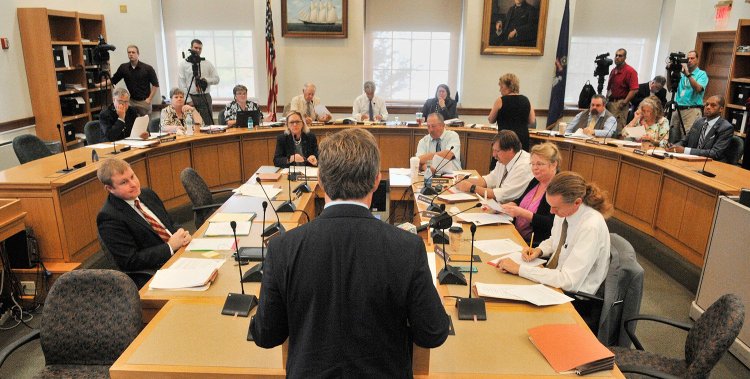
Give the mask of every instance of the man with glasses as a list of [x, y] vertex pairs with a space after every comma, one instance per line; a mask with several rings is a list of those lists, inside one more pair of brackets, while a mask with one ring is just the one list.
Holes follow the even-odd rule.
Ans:
[[[138, 112], [129, 104], [130, 98], [130, 94], [128, 90], [124, 88], [116, 88], [113, 92], [113, 103], [100, 112], [99, 119], [102, 136], [108, 141], [118, 141], [130, 136], [135, 119], [138, 117]], [[140, 138], [148, 138], [148, 132], [144, 132]]]
[[522, 149], [520, 140], [514, 131], [502, 130], [492, 139], [492, 154], [498, 162], [493, 171], [488, 174], [477, 179], [468, 179], [458, 183], [456, 187], [464, 192], [477, 193], [484, 197], [495, 199], [500, 203], [504, 203], [515, 200], [521, 196], [533, 177], [530, 161], [530, 154]]
[[639, 86], [637, 73], [632, 67], [625, 63], [627, 54], [626, 50], [621, 48], [616, 51], [615, 56], [615, 66], [610, 73], [607, 89], [608, 99], [607, 110], [615, 116], [617, 125], [615, 136], [619, 135], [626, 122], [628, 115], [630, 102], [638, 91]]
[[592, 97], [589, 111], [585, 110], [576, 115], [572, 121], [568, 125], [565, 133], [574, 133], [577, 129], [581, 129], [584, 134], [597, 137], [613, 137], [616, 131], [616, 120], [612, 113], [605, 109], [605, 100], [604, 96], [597, 94]]
[[326, 110], [321, 114], [317, 114], [321, 111], [320, 107], [325, 108], [321, 103], [321, 100], [315, 96], [316, 90], [316, 85], [312, 83], [305, 83], [302, 90], [302, 94], [293, 97], [289, 105], [289, 112], [296, 111], [303, 115], [307, 126], [316, 121], [321, 122], [326, 122], [332, 120], [332, 115]]

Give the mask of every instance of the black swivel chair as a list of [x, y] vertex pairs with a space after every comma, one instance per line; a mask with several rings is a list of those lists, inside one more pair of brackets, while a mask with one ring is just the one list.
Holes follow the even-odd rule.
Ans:
[[156, 273], [157, 269], [148, 269], [127, 271], [120, 268], [110, 250], [108, 249], [100, 235], [98, 235], [98, 240], [103, 253], [109, 263], [108, 268], [114, 269], [122, 272], [128, 276], [135, 284], [138, 289], [141, 289], [151, 278]]
[[226, 121], [224, 113], [224, 110], [220, 110], [218, 113], [218, 124], [216, 125], [226, 125]]
[[125, 274], [111, 270], [80, 269], [65, 273], [56, 280], [46, 297], [39, 330], [35, 330], [0, 351], [0, 366], [11, 353], [23, 345], [35, 339], [40, 339], [46, 365], [36, 378], [109, 378], [109, 368], [141, 331], [143, 324], [139, 294], [134, 284]]
[[149, 133], [159, 133], [160, 131], [160, 118], [154, 118], [149, 121], [148, 129]]
[[742, 138], [738, 136], [734, 135], [731, 139], [729, 144], [725, 151], [725, 156], [723, 160], [725, 162], [732, 165], [737, 165], [744, 152], [744, 142]]
[[193, 205], [193, 210], [195, 214], [195, 225], [198, 229], [214, 211], [223, 204], [215, 202], [214, 195], [222, 193], [226, 193], [231, 191], [231, 189], [224, 189], [212, 191], [198, 173], [193, 169], [189, 167], [181, 171], [180, 178], [182, 183]]
[[16, 137], [13, 139], [12, 144], [14, 151], [20, 163], [23, 164], [52, 155], [53, 154], [44, 142], [35, 135], [25, 134]]
[[85, 124], [84, 129], [84, 133], [86, 137], [86, 145], [93, 145], [102, 142], [106, 142], [101, 133], [100, 122], [97, 120], [94, 121], [90, 121]]

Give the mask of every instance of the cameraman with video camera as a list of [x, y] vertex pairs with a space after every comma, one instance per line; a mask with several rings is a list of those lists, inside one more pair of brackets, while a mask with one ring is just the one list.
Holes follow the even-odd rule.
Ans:
[[178, 82], [179, 88], [184, 88], [188, 95], [187, 103], [193, 105], [199, 112], [206, 125], [213, 125], [212, 110], [212, 98], [210, 94], [210, 85], [215, 85], [219, 83], [219, 77], [215, 68], [211, 62], [200, 56], [202, 51], [202, 42], [198, 39], [191, 40], [191, 47], [185, 60], [180, 63], [180, 67], [178, 75]]
[[[669, 71], [680, 67], [675, 64], [681, 64], [681, 72], [675, 95], [675, 101], [678, 111], [673, 113], [670, 122], [672, 126], [685, 131], [686, 135], [697, 119], [702, 116], [703, 100], [705, 89], [709, 79], [705, 71], [698, 68], [699, 60], [696, 51], [692, 50], [687, 53], [687, 58], [684, 58], [684, 54], [678, 53], [670, 54], [670, 62], [677, 63], [666, 66]], [[670, 75], [670, 80], [676, 80], [676, 75]]]

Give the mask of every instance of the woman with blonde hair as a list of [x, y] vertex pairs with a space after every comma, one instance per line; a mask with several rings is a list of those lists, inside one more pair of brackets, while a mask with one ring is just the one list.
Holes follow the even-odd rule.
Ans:
[[609, 265], [610, 253], [610, 236], [605, 219], [611, 215], [613, 207], [608, 198], [608, 194], [599, 189], [597, 185], [586, 181], [581, 175], [574, 172], [567, 171], [556, 174], [547, 187], [546, 199], [550, 206], [550, 210], [555, 216], [550, 238], [541, 242], [537, 248], [524, 248], [522, 254], [523, 260], [530, 261], [539, 257], [549, 257], [546, 267], [521, 266], [510, 259], [502, 259], [497, 267], [503, 271], [518, 275], [536, 282], [573, 292], [579, 291], [592, 294], [596, 293], [606, 277]]
[[521, 141], [524, 150], [529, 151], [529, 125], [535, 124], [535, 114], [529, 100], [526, 96], [519, 94], [520, 88], [520, 82], [517, 76], [511, 73], [506, 73], [499, 78], [498, 82], [500, 95], [495, 101], [488, 116], [489, 123], [497, 123], [499, 130], [511, 130], [515, 132]]
[[287, 127], [283, 134], [277, 136], [276, 147], [274, 157], [274, 166], [285, 168], [291, 165], [300, 165], [317, 166], [318, 145], [316, 136], [310, 129], [301, 113], [297, 111], [291, 111], [286, 118]]

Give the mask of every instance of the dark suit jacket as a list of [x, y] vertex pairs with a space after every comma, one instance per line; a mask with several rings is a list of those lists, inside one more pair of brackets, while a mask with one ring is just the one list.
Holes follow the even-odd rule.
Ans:
[[[546, 196], [542, 196], [537, 211], [532, 215], [531, 225], [534, 235], [535, 247], [539, 243], [549, 238], [553, 224], [554, 219], [554, 215], [550, 213], [550, 206], [546, 200]], [[523, 193], [519, 198], [515, 200], [515, 204], [520, 205], [523, 198], [540, 182], [535, 178], [532, 179]]]
[[[288, 161], [291, 156], [295, 154], [294, 140], [291, 134], [283, 133], [277, 137], [276, 147], [274, 157], [274, 166], [285, 168], [290, 166]], [[312, 132], [306, 133], [303, 132], [301, 136], [301, 146], [306, 160], [310, 155], [314, 155], [317, 159], [318, 151], [317, 138]], [[311, 165], [306, 161], [306, 165]]]
[[697, 119], [688, 133], [676, 145], [692, 148], [689, 154], [709, 157], [714, 160], [723, 160], [725, 151], [730, 142], [734, 132], [733, 126], [727, 121], [720, 116], [705, 138], [703, 146], [698, 146], [698, 144], [704, 123], [708, 120], [704, 117]]
[[[156, 233], [143, 217], [123, 200], [110, 193], [97, 217], [97, 222], [99, 234], [107, 248], [113, 256], [119, 268], [124, 271], [131, 271], [160, 268], [171, 256], [170, 248]], [[170, 232], [175, 233], [177, 229], [166, 210], [158, 195], [148, 188], [142, 188], [139, 200], [149, 208], [159, 219]]]
[[[641, 101], [651, 95], [649, 84], [649, 82], [639, 84], [638, 90], [631, 102], [634, 108], [637, 108]], [[654, 95], [658, 97], [661, 102], [661, 106], [664, 107], [667, 101], [666, 97], [667, 91], [663, 88]]]
[[457, 104], [454, 100], [450, 98], [446, 98], [445, 103], [445, 108], [440, 110], [437, 98], [429, 98], [425, 103], [422, 109], [423, 117], [426, 119], [431, 113], [438, 112], [443, 116], [444, 120], [450, 120], [448, 119], [458, 118], [457, 108]]
[[327, 377], [411, 377], [411, 343], [430, 348], [440, 346], [448, 336], [449, 319], [435, 289], [427, 261], [424, 244], [420, 238], [374, 218], [366, 207], [341, 203], [327, 208], [315, 220], [271, 240], [265, 262], [259, 306], [250, 328], [257, 345], [266, 348], [278, 346], [289, 337], [289, 352], [286, 371], [290, 378]]
[[102, 135], [108, 141], [115, 141], [123, 139], [130, 136], [134, 122], [138, 115], [137, 111], [133, 107], [129, 107], [124, 118], [124, 122], [118, 119], [118, 116], [113, 104], [110, 104], [109, 106], [100, 112], [99, 118]]

